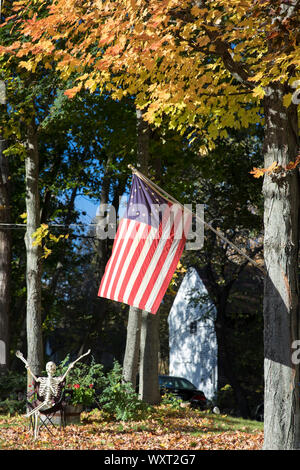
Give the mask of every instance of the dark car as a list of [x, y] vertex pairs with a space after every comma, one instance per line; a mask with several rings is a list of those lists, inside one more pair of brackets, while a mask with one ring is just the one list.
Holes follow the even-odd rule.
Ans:
[[184, 401], [189, 401], [192, 407], [203, 409], [207, 408], [207, 400], [203, 392], [197, 389], [191, 382], [184, 378], [180, 377], [167, 376], [159, 375], [159, 385], [161, 394], [171, 393]]

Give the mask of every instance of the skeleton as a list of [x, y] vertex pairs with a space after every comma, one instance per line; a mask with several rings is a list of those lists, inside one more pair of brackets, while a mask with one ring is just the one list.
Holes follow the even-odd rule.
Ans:
[[37, 439], [38, 429], [38, 423], [40, 416], [40, 411], [50, 408], [54, 404], [54, 400], [58, 395], [60, 390], [60, 386], [64, 381], [67, 375], [77, 362], [90, 353], [90, 349], [88, 352], [82, 355], [69, 365], [67, 370], [63, 376], [53, 377], [56, 371], [56, 367], [55, 363], [50, 361], [46, 365], [47, 377], [36, 377], [30, 368], [29, 364], [20, 351], [16, 351], [16, 356], [24, 362], [26, 368], [36, 382], [40, 384], [39, 389], [39, 394], [43, 399], [42, 403], [37, 406], [27, 413], [26, 416], [27, 417], [34, 415], [34, 420], [35, 424], [34, 429], [34, 438]]

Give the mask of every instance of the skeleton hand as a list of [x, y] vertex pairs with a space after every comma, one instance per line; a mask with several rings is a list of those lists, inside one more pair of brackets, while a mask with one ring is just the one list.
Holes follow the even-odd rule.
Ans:
[[24, 363], [25, 360], [22, 353], [18, 350], [18, 352], [17, 350], [15, 354], [16, 356], [16, 357], [20, 358]]
[[22, 360], [23, 363], [24, 361], [25, 367], [28, 370], [32, 376], [36, 381], [38, 380], [31, 370], [29, 365], [27, 361], [23, 356], [23, 355], [20, 351], [16, 351], [16, 357], [17, 357]]
[[67, 370], [61, 379], [62, 382], [66, 377], [69, 372], [74, 366], [76, 362], [77, 362], [87, 355], [90, 354], [91, 350], [89, 349], [86, 353], [82, 355], [69, 365]]

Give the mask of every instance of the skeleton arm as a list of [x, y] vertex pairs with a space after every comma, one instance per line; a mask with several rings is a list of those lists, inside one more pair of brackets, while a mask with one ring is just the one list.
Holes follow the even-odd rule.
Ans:
[[92, 350], [88, 350], [88, 352], [82, 355], [69, 365], [68, 369], [67, 370], [63, 376], [62, 376], [60, 381], [63, 382], [67, 375], [74, 366], [76, 362], [77, 362], [85, 356], [89, 354], [91, 351]]
[[39, 380], [33, 373], [31, 370], [27, 361], [23, 356], [23, 354], [19, 351], [17, 351], [16, 354], [16, 356], [24, 362], [26, 368], [29, 372], [36, 382], [40, 381]]

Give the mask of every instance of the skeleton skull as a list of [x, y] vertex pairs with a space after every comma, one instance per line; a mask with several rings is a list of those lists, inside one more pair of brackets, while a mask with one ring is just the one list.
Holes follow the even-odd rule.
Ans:
[[55, 363], [50, 361], [46, 365], [46, 371], [49, 376], [53, 376], [54, 375], [56, 371], [56, 367]]

